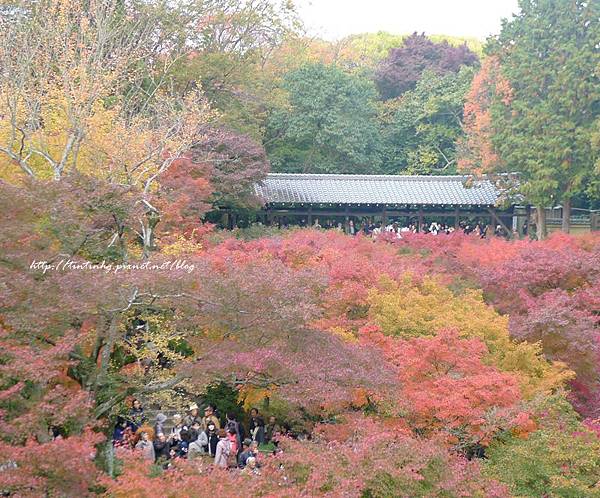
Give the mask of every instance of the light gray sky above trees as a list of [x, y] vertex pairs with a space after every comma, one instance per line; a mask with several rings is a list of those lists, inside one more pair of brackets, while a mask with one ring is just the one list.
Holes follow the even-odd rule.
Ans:
[[311, 34], [328, 39], [337, 39], [348, 35], [369, 32], [386, 31], [397, 34], [411, 33], [415, 31], [430, 34], [444, 34], [458, 36], [476, 37], [483, 40], [488, 36], [499, 32], [502, 18], [509, 17], [518, 10], [518, 0], [296, 0], [295, 3]]

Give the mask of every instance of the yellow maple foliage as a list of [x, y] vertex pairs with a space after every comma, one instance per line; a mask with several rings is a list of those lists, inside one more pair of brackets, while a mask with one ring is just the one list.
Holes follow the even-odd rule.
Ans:
[[358, 340], [355, 334], [348, 330], [342, 327], [335, 326], [329, 328], [328, 331], [337, 336], [348, 342], [357, 342]]
[[272, 394], [272, 390], [268, 388], [260, 388], [252, 386], [247, 384], [241, 387], [239, 391], [238, 398], [239, 401], [243, 402], [243, 405], [246, 410], [250, 410], [251, 408], [261, 404], [265, 398], [269, 398]]
[[508, 317], [499, 315], [493, 308], [485, 303], [481, 291], [469, 290], [460, 295], [454, 295], [452, 291], [432, 278], [426, 278], [420, 283], [414, 282], [412, 278], [408, 277], [400, 283], [385, 278], [379, 287], [370, 291], [368, 300], [370, 305], [369, 314], [371, 322], [379, 326], [385, 335], [407, 338], [422, 336], [432, 336], [442, 329], [454, 328], [465, 338], [479, 338], [487, 345], [489, 352], [487, 360], [501, 370], [514, 373], [519, 376], [523, 395], [528, 398], [539, 392], [550, 392], [563, 386], [565, 382], [573, 378], [574, 374], [561, 362], [549, 362], [544, 358], [540, 344], [533, 344], [526, 342], [517, 343], [510, 338], [508, 327]]
[[[0, 32], [0, 125], [0, 178], [16, 183], [26, 176], [42, 179], [59, 179], [68, 172], [76, 171], [114, 182], [137, 186], [147, 192], [154, 188], [154, 182], [178, 157], [182, 157], [198, 139], [200, 127], [214, 116], [201, 91], [190, 91], [183, 97], [164, 83], [163, 73], [177, 55], [156, 54], [150, 39], [154, 26], [151, 18], [141, 17], [133, 34], [131, 20], [117, 14], [116, 3], [99, 1], [79, 2], [72, 0], [45, 0], [26, 3], [27, 22], [7, 24]], [[155, 66], [139, 62], [152, 60], [158, 56]], [[146, 87], [153, 78], [155, 82], [150, 93]]]

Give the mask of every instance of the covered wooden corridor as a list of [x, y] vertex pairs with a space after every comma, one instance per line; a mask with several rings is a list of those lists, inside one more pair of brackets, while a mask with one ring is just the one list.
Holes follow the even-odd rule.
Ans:
[[332, 218], [343, 223], [346, 229], [350, 220], [372, 219], [385, 224], [392, 221], [404, 223], [415, 222], [420, 231], [424, 225], [433, 221], [442, 221], [458, 228], [462, 220], [480, 220], [491, 225], [501, 225], [508, 235], [518, 226], [518, 220], [513, 220], [514, 212], [512, 205], [501, 209], [497, 206], [501, 193], [490, 180], [476, 180], [471, 177], [461, 176], [352, 175], [300, 174], [275, 174], [268, 174], [266, 179], [255, 187], [256, 193], [264, 202], [262, 217], [265, 224], [281, 223], [284, 218], [286, 224], [311, 226], [318, 220]]

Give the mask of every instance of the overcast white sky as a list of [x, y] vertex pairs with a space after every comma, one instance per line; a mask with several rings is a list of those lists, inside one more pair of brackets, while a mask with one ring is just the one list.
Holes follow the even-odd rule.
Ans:
[[295, 4], [311, 33], [330, 40], [341, 38], [347, 35], [367, 32], [388, 31], [392, 33], [403, 34], [416, 31], [428, 34], [444, 34], [458, 36], [472, 36], [484, 40], [488, 36], [499, 32], [502, 17], [509, 17], [518, 10], [518, 0], [296, 0]]

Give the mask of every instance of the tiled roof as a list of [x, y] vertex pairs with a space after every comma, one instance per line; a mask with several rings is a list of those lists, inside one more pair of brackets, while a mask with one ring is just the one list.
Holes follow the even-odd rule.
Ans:
[[467, 177], [459, 176], [359, 175], [270, 173], [262, 182], [255, 185], [256, 194], [269, 204], [289, 204], [294, 203], [317, 204], [378, 204], [421, 205], [495, 205], [499, 192], [489, 180], [473, 181], [472, 185], [466, 186]]

